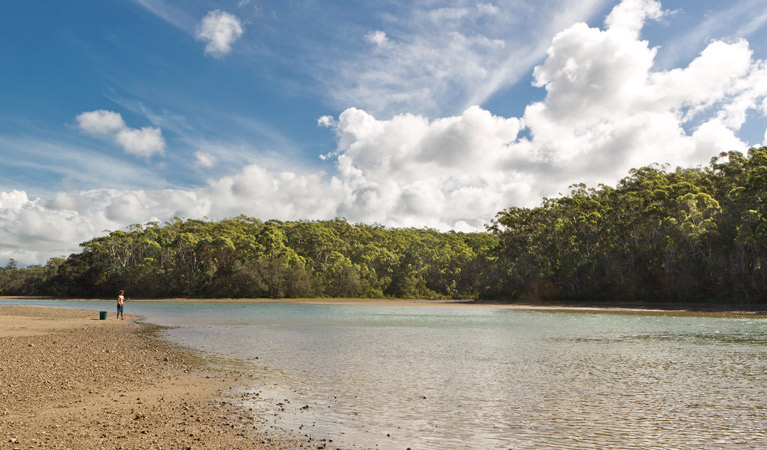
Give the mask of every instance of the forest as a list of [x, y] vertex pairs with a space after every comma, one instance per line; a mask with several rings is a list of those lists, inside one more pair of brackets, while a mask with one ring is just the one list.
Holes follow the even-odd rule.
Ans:
[[443, 298], [518, 301], [733, 305], [767, 306], [767, 147], [749, 149], [748, 153], [727, 152], [713, 158], [707, 167], [669, 169], [657, 165], [634, 169], [614, 187], [576, 185], [564, 196], [544, 199], [536, 208], [511, 207], [498, 213], [485, 232], [465, 233], [350, 223], [343, 219], [319, 221], [266, 221], [244, 216], [217, 221], [180, 219], [137, 225], [83, 242], [81, 253], [49, 260], [46, 264], [19, 268], [12, 259], [0, 272], [0, 295], [34, 295], [64, 297], [112, 297], [119, 288], [138, 298], [202, 297], [221, 298], [252, 297], [286, 298], [293, 297]]

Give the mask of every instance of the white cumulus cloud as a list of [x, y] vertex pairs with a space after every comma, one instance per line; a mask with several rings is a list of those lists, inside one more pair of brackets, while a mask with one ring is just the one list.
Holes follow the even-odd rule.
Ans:
[[163, 154], [166, 145], [160, 128], [152, 127], [144, 127], [137, 129], [128, 127], [119, 113], [105, 110], [97, 110], [79, 114], [76, 118], [80, 130], [93, 136], [110, 137], [127, 153], [137, 156], [148, 158], [156, 154]]
[[205, 54], [210, 55], [216, 58], [222, 58], [230, 53], [232, 49], [232, 44], [240, 38], [244, 31], [241, 21], [235, 15], [219, 10], [212, 10], [202, 20], [198, 26], [196, 32], [196, 38], [206, 43]]
[[160, 129], [152, 127], [143, 127], [140, 129], [132, 129], [128, 128], [120, 130], [115, 137], [116, 142], [128, 153], [139, 156], [148, 158], [155, 154], [164, 152], [165, 147], [165, 143]]
[[659, 19], [666, 14], [662, 9], [660, 1], [654, 0], [624, 0], [614, 8], [605, 20], [605, 24], [608, 28], [616, 30], [620, 29], [628, 32], [636, 36], [643, 27], [646, 20], [651, 19], [655, 20]]
[[119, 113], [105, 110], [95, 110], [97, 111], [84, 112], [78, 115], [76, 119], [81, 130], [86, 133], [93, 135], [108, 135], [126, 128], [126, 124]]
[[554, 39], [544, 63], [535, 69], [535, 83], [548, 91], [545, 100], [528, 106], [523, 119], [531, 134], [529, 145], [557, 176], [571, 174], [585, 181], [611, 181], [631, 168], [655, 162], [685, 165], [703, 164], [716, 153], [730, 149], [742, 150], [747, 146], [735, 136], [749, 110], [757, 110], [759, 102], [767, 93], [767, 88], [752, 83], [766, 74], [763, 61], [754, 60], [746, 40], [730, 42], [713, 41], [686, 67], [657, 72], [652, 69], [656, 52], [647, 42], [639, 39], [637, 26], [628, 17], [648, 19], [656, 17], [661, 8], [657, 2], [639, 2], [632, 0], [618, 5], [608, 17], [609, 26], [604, 30], [577, 24], [558, 34]]
[[334, 117], [329, 115], [327, 115], [320, 117], [317, 121], [317, 125], [323, 127], [329, 127], [333, 125], [334, 125], [335, 121]]
[[30, 200], [25, 192], [15, 190], [10, 192], [0, 192], [0, 260], [14, 259], [22, 265], [41, 263], [54, 256], [64, 256], [78, 249], [77, 244], [92, 237], [95, 231], [91, 225], [97, 221], [96, 217], [86, 218], [81, 216], [75, 211], [50, 209], [42, 206], [39, 199]]

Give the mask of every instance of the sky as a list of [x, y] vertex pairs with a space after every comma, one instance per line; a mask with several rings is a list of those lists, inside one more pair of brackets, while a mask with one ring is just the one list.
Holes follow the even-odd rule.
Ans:
[[545, 198], [563, 195], [573, 183], [615, 185], [630, 169], [656, 163], [687, 167], [705, 166], [719, 152], [765, 145], [767, 138], [767, 8], [764, 0], [701, 1], [663, 0], [487, 0], [374, 0], [353, 2], [329, 0], [81, 0], [74, 2], [30, 0], [0, 2], [0, 266], [13, 257], [21, 267], [79, 251], [79, 243], [130, 225], [181, 218], [218, 220], [243, 214], [263, 220], [313, 220], [343, 217], [351, 222], [478, 232], [500, 211], [511, 206], [535, 207]]

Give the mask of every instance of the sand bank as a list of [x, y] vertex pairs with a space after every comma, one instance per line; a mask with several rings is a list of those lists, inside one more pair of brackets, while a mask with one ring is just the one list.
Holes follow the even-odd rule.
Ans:
[[297, 448], [296, 443], [257, 432], [252, 418], [232, 401], [238, 380], [249, 375], [234, 368], [214, 367], [192, 351], [158, 338], [156, 326], [138, 323], [133, 316], [119, 322], [111, 312], [107, 321], [98, 320], [98, 312], [25, 306], [0, 306], [0, 448], [19, 449], [39, 448], [174, 449], [222, 448], [230, 449]]
[[[614, 305], [592, 304], [548, 304], [532, 303], [480, 302], [469, 300], [444, 300], [376, 298], [285, 298], [278, 299], [248, 298], [165, 298], [163, 299], [132, 299], [133, 302], [177, 302], [220, 303], [274, 303], [375, 306], [427, 306], [465, 308], [483, 308], [559, 312], [580, 312], [622, 314], [648, 314], [709, 316], [716, 317], [767, 316], [767, 310], [758, 307], [741, 308], [684, 304], [671, 304], [663, 305], [620, 303]], [[33, 300], [37, 299], [54, 300], [99, 301], [114, 299], [77, 299], [73, 298], [61, 299], [50, 297], [22, 297], [0, 296], [0, 299], [16, 299]]]

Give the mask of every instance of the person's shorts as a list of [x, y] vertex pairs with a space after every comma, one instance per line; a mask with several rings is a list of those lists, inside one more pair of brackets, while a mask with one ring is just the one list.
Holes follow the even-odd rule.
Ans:
[[117, 306], [117, 313], [123, 313], [124, 307], [120, 306]]

